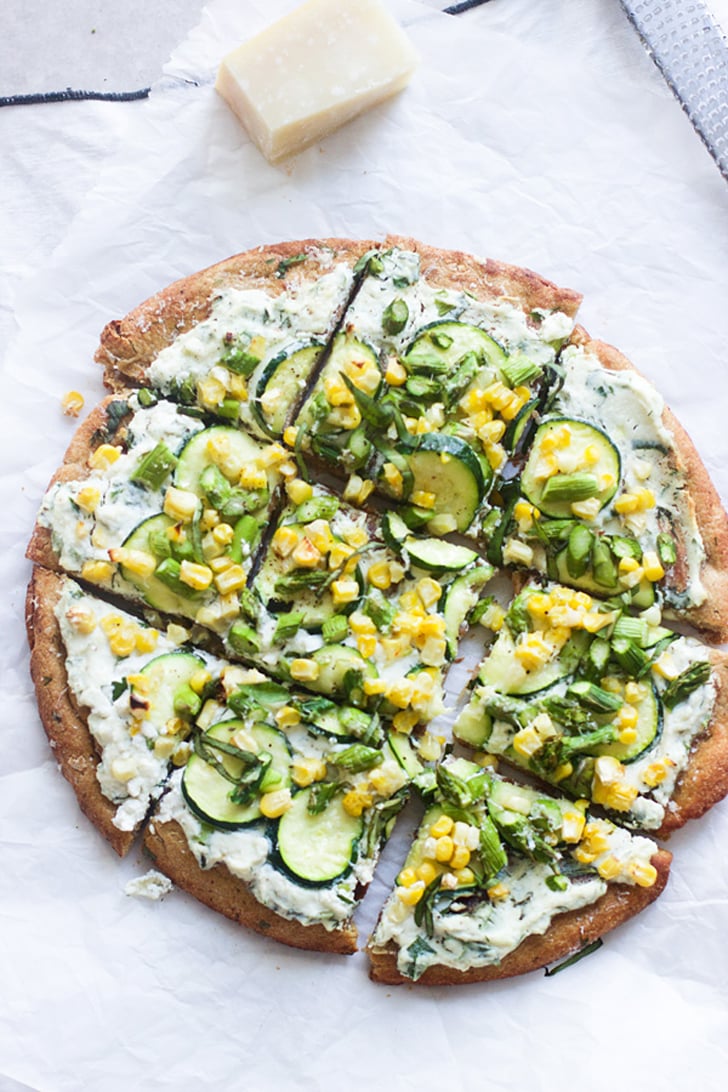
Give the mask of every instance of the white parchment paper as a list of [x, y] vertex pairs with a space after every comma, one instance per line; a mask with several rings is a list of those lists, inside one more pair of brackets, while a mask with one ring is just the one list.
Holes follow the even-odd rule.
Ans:
[[[293, 5], [292, 0], [213, 0], [196, 31], [177, 50], [158, 89], [134, 115], [69, 232], [42, 272], [17, 287], [13, 311], [18, 333], [8, 350], [0, 412], [2, 529], [4, 739], [0, 755], [0, 983], [0, 1087], [44, 1090], [190, 1089], [475, 1089], [549, 1090], [567, 1083], [598, 1090], [619, 1087], [722, 1088], [728, 1060], [728, 807], [721, 806], [671, 839], [675, 860], [669, 889], [654, 907], [607, 938], [601, 951], [565, 973], [460, 989], [384, 988], [369, 984], [363, 955], [344, 959], [287, 950], [243, 931], [176, 891], [155, 903], [126, 896], [123, 888], [149, 866], [136, 851], [121, 863], [85, 820], [55, 766], [34, 709], [22, 629], [23, 595], [30, 569], [22, 557], [39, 499], [73, 431], [58, 409], [62, 392], [77, 387], [92, 405], [103, 393], [93, 353], [102, 326], [177, 277], [257, 243], [312, 236], [380, 237], [390, 231], [526, 265], [585, 294], [581, 318], [590, 332], [618, 345], [655, 382], [693, 437], [721, 492], [728, 499], [728, 399], [726, 273], [728, 194], [725, 184], [612, 0], [499, 0], [455, 19], [408, 0], [391, 0], [424, 60], [408, 91], [279, 169], [267, 166], [211, 86], [221, 54]], [[364, 936], [396, 867], [394, 844], [363, 908]]]

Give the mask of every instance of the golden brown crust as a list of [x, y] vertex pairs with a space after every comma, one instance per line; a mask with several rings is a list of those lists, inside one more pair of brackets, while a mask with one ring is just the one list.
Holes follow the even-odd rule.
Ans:
[[[147, 367], [156, 356], [182, 333], [209, 316], [214, 298], [223, 290], [231, 288], [259, 288], [274, 296], [280, 295], [293, 285], [309, 281], [323, 275], [337, 262], [345, 262], [352, 267], [360, 257], [377, 244], [373, 242], [336, 239], [307, 239], [259, 247], [231, 257], [208, 268], [176, 281], [139, 305], [124, 318], [107, 323], [94, 359], [105, 368], [104, 383], [110, 390], [119, 391], [144, 383]], [[279, 264], [304, 252], [307, 260], [290, 266], [285, 277], [276, 276]]]
[[[48, 489], [58, 482], [65, 481], [80, 481], [89, 476], [90, 470], [88, 461], [91, 454], [102, 442], [108, 425], [107, 410], [109, 404], [119, 400], [114, 396], [108, 396], [95, 407], [77, 428], [64, 456], [63, 462], [50, 481]], [[58, 561], [52, 545], [51, 531], [36, 522], [25, 556], [35, 563], [53, 569], [58, 569]]]
[[665, 837], [682, 826], [689, 820], [699, 818], [713, 806], [728, 795], [728, 653], [713, 649], [710, 657], [714, 670], [717, 692], [710, 723], [697, 740], [690, 754], [689, 764], [680, 776], [661, 827], [656, 833], [656, 837]]
[[283, 918], [259, 902], [244, 883], [219, 863], [208, 870], [201, 868], [189, 847], [183, 829], [174, 821], [161, 823], [152, 819], [145, 832], [144, 846], [154, 859], [155, 865], [177, 885], [206, 905], [238, 923], [289, 946], [309, 950], [345, 954], [356, 952], [357, 933], [353, 923], [347, 921], [331, 932], [319, 924], [306, 925], [300, 922]]
[[388, 236], [384, 245], [414, 251], [420, 255], [421, 274], [427, 282], [441, 288], [470, 291], [480, 300], [505, 300], [523, 309], [528, 318], [532, 310], [541, 309], [545, 311], [559, 310], [574, 318], [583, 297], [578, 293], [558, 286], [530, 270], [489, 259], [479, 259], [464, 252], [435, 248], [406, 237]]
[[35, 567], [28, 589], [26, 601], [26, 624], [30, 653], [30, 669], [36, 692], [40, 717], [61, 771], [73, 788], [82, 810], [120, 856], [125, 856], [134, 841], [135, 831], [120, 831], [113, 822], [117, 807], [102, 794], [96, 774], [99, 758], [87, 722], [88, 711], [77, 705], [68, 686], [65, 665], [65, 649], [54, 610], [62, 590], [62, 579], [55, 574]]
[[[426, 970], [416, 983], [428, 986], [451, 985], [488, 981], [520, 975], [562, 960], [634, 916], [657, 898], [667, 884], [672, 854], [660, 848], [651, 859], [657, 871], [657, 879], [653, 887], [645, 888], [620, 884], [614, 885], [594, 904], [556, 916], [545, 934], [530, 936], [497, 966], [474, 967], [463, 971], [444, 966], [434, 966]], [[393, 985], [413, 982], [398, 971], [396, 963], [396, 949], [392, 944], [378, 950], [370, 945], [367, 950], [371, 963], [370, 976], [375, 981]]]
[[[680, 617], [686, 618], [708, 639], [720, 644], [728, 639], [728, 515], [691, 439], [670, 409], [666, 407], [663, 413], [663, 423], [674, 437], [679, 469], [685, 474], [688, 485], [688, 492], [705, 550], [705, 560], [701, 568], [701, 578], [707, 594], [703, 604], [680, 613]], [[624, 355], [611, 345], [592, 339], [583, 328], [577, 327], [571, 340], [596, 356], [604, 367], [614, 371], [627, 370], [640, 373]], [[684, 573], [684, 563], [680, 558], [675, 574], [679, 579]]]

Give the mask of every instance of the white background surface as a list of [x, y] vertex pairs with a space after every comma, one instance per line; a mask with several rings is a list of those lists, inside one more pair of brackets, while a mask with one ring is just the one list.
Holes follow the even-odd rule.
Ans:
[[[238, 929], [176, 892], [157, 905], [125, 898], [124, 883], [148, 867], [137, 853], [121, 864], [83, 819], [52, 761], [34, 710], [22, 632], [22, 598], [29, 567], [21, 558], [40, 494], [72, 432], [57, 403], [69, 386], [83, 390], [90, 406], [103, 392], [92, 356], [101, 326], [174, 277], [257, 242], [331, 233], [373, 237], [391, 230], [524, 264], [586, 293], [582, 319], [591, 332], [619, 345], [654, 380], [692, 434], [725, 499], [728, 495], [725, 267], [728, 203], [726, 186], [613, 0], [499, 0], [453, 21], [401, 0], [394, 4], [423, 55], [423, 65], [407, 93], [278, 171], [265, 165], [208, 85], [219, 55], [291, 4], [285, 0], [216, 0], [200, 31], [177, 53], [167, 81], [146, 104], [72, 103], [0, 110], [4, 198], [0, 212], [0, 325], [8, 339], [0, 416], [2, 532], [4, 742], [0, 756], [0, 1089], [244, 1089], [443, 1088], [550, 1089], [575, 1082], [595, 1090], [636, 1087], [722, 1089], [728, 1052], [727, 807], [671, 839], [676, 859], [668, 891], [654, 908], [610, 937], [601, 952], [552, 980], [534, 974], [522, 980], [460, 991], [374, 988], [361, 955], [346, 961], [283, 950]], [[0, 94], [74, 87], [130, 89], [153, 80], [166, 55], [198, 20], [198, 4], [75, 4], [68, 8], [11, 0], [9, 32], [0, 44]], [[370, 922], [384, 885], [376, 882], [364, 918]]]

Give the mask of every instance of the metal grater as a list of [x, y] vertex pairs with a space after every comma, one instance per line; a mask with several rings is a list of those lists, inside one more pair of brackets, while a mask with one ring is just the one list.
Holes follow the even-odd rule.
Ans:
[[619, 0], [650, 54], [725, 178], [728, 180], [728, 42], [702, 0]]

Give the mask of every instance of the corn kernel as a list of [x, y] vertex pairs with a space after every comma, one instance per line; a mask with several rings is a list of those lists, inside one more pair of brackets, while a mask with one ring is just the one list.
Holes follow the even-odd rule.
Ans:
[[67, 610], [66, 617], [73, 628], [78, 632], [85, 635], [91, 634], [96, 626], [96, 619], [93, 611], [91, 608], [79, 605], [74, 605]]
[[356, 636], [376, 634], [377, 628], [372, 619], [361, 611], [356, 610], [349, 617], [349, 627]]
[[153, 555], [144, 551], [120, 547], [109, 550], [109, 557], [115, 564], [119, 564], [133, 573], [143, 577], [149, 577], [154, 573], [157, 562]]
[[636, 742], [638, 735], [635, 729], [636, 728], [628, 727], [621, 730], [618, 735], [618, 739], [621, 744], [630, 745]]
[[323, 561], [323, 555], [320, 549], [316, 546], [307, 534], [298, 543], [293, 550], [291, 557], [296, 566], [300, 568], [315, 568]]
[[626, 492], [617, 497], [613, 504], [616, 511], [623, 515], [632, 514], [639, 510], [639, 498], [633, 493]]
[[555, 783], [559, 783], [560, 781], [564, 780], [572, 775], [574, 771], [574, 768], [572, 763], [568, 761], [557, 766], [553, 772], [553, 776]]
[[543, 746], [543, 741], [537, 732], [532, 726], [528, 726], [515, 734], [512, 741], [512, 745], [515, 751], [523, 757], [530, 758], [541, 750]]
[[637, 862], [633, 862], [629, 868], [629, 872], [635, 882], [638, 886], [647, 887], [653, 886], [657, 878], [657, 869], [650, 863], [644, 864]]
[[644, 553], [643, 562], [643, 569], [646, 579], [653, 583], [662, 579], [665, 575], [665, 571], [655, 551], [648, 551]]
[[392, 462], [385, 462], [383, 469], [383, 476], [392, 493], [397, 497], [401, 497], [403, 490], [403, 477], [401, 472]]
[[277, 790], [262, 795], [259, 801], [259, 808], [262, 814], [267, 818], [278, 818], [288, 810], [292, 804], [291, 794], [289, 788]]
[[82, 394], [75, 390], [70, 390], [63, 395], [61, 402], [62, 410], [65, 416], [78, 417], [84, 405], [84, 398]]
[[190, 491], [182, 490], [170, 485], [166, 493], [163, 507], [164, 513], [176, 521], [184, 523], [191, 521], [197, 512], [199, 501], [196, 495]]
[[239, 474], [238, 481], [243, 488], [251, 490], [262, 490], [266, 488], [268, 481], [266, 471], [261, 467], [255, 463], [244, 465]]
[[597, 870], [602, 879], [609, 880], [613, 879], [619, 875], [621, 868], [619, 861], [614, 856], [610, 855], [600, 862], [597, 866]]
[[189, 680], [189, 684], [192, 690], [198, 695], [202, 693], [205, 688], [212, 680], [212, 675], [207, 669], [199, 669], [192, 674]]
[[584, 815], [578, 811], [568, 811], [563, 814], [561, 834], [562, 839], [568, 843], [578, 843], [582, 837], [585, 821]]
[[490, 768], [497, 769], [498, 765], [498, 756], [485, 752], [476, 752], [472, 757], [473, 762], [482, 768]]
[[419, 507], [429, 509], [434, 508], [437, 498], [435, 493], [423, 490], [415, 490], [411, 495], [411, 500], [413, 504]]
[[108, 443], [103, 443], [91, 455], [88, 461], [90, 466], [94, 469], [98, 469], [103, 470], [108, 468], [116, 462], [122, 453], [120, 449]]
[[667, 775], [667, 768], [663, 762], [653, 762], [647, 769], [642, 776], [642, 780], [648, 787], [653, 788], [657, 786], [663, 782]]
[[619, 709], [616, 719], [617, 724], [621, 728], [635, 728], [638, 722], [638, 710], [633, 706], [625, 704]]
[[424, 860], [416, 869], [416, 875], [418, 879], [422, 880], [425, 884], [427, 886], [433, 881], [438, 874], [438, 870], [434, 863], [428, 860]]
[[290, 500], [295, 504], [299, 505], [310, 499], [313, 494], [313, 488], [310, 483], [306, 482], [299, 478], [295, 478], [286, 484], [286, 491]]
[[367, 581], [374, 587], [381, 590], [386, 590], [391, 586], [392, 580], [389, 562], [383, 560], [372, 563], [369, 568], [367, 574]]
[[403, 887], [409, 887], [418, 882], [420, 878], [414, 868], [410, 867], [405, 867], [399, 874], [397, 878], [397, 884]]
[[363, 789], [351, 789], [342, 797], [342, 806], [347, 813], [353, 817], [359, 817], [366, 808], [371, 807], [373, 800], [372, 795]]
[[388, 385], [399, 387], [405, 384], [408, 374], [403, 365], [395, 359], [390, 359], [387, 365], [385, 376], [385, 380]]
[[438, 862], [443, 863], [449, 862], [453, 854], [454, 848], [454, 844], [450, 836], [446, 834], [437, 838], [435, 849], [435, 858]]
[[598, 497], [592, 497], [585, 500], [571, 503], [571, 513], [581, 519], [588, 520], [594, 520], [601, 510], [601, 503]]
[[275, 720], [279, 727], [284, 729], [298, 725], [302, 719], [297, 709], [289, 705], [285, 705], [275, 713]]
[[469, 864], [471, 853], [467, 847], [463, 846], [456, 846], [450, 859], [449, 863], [451, 868], [456, 871], [465, 868]]
[[81, 571], [81, 577], [86, 580], [93, 583], [104, 583], [110, 581], [113, 575], [113, 567], [109, 562], [103, 561], [88, 561], [83, 564]]
[[365, 678], [363, 682], [363, 689], [366, 696], [378, 696], [384, 694], [387, 688], [385, 680], [378, 678]]
[[283, 434], [283, 440], [286, 445], [290, 447], [295, 447], [299, 430], [298, 427], [292, 426], [285, 427]]
[[326, 765], [324, 761], [317, 757], [299, 759], [293, 762], [291, 769], [291, 776], [295, 783], [300, 787], [306, 787], [315, 782], [323, 780], [326, 775]]
[[121, 624], [109, 637], [109, 646], [113, 654], [120, 658], [128, 657], [135, 650], [136, 634], [137, 626]]
[[291, 677], [297, 681], [304, 682], [312, 682], [319, 678], [320, 670], [319, 664], [313, 660], [305, 658], [297, 658], [290, 662], [290, 671]]
[[405, 734], [409, 734], [418, 722], [419, 718], [418, 714], [412, 710], [404, 710], [395, 714], [392, 723], [395, 731]]
[[620, 559], [618, 567], [618, 570], [621, 575], [631, 573], [637, 571], [640, 567], [639, 563], [635, 558], [628, 556]]
[[354, 579], [342, 578], [331, 583], [331, 591], [334, 605], [337, 606], [345, 605], [354, 601], [360, 596], [360, 590], [358, 582]]
[[454, 827], [454, 820], [449, 816], [443, 813], [430, 827], [430, 835], [437, 839], [442, 836], [450, 834]]
[[273, 549], [280, 557], [284, 558], [288, 557], [298, 544], [299, 540], [299, 533], [293, 528], [286, 526], [282, 526], [277, 529], [273, 536], [271, 544]]
[[510, 894], [510, 890], [506, 884], [502, 882], [500, 882], [488, 888], [486, 893], [491, 900], [496, 901], [502, 900]]
[[360, 635], [357, 639], [357, 650], [363, 658], [369, 659], [375, 655], [377, 646], [377, 641], [376, 636], [368, 634], [366, 635]]
[[398, 897], [406, 906], [413, 906], [417, 904], [424, 894], [425, 886], [424, 881], [418, 881], [414, 884], [407, 887], [397, 887], [396, 890]]
[[206, 590], [212, 582], [213, 578], [212, 570], [208, 566], [185, 560], [180, 565], [179, 579], [184, 583], [195, 590]]
[[445, 662], [447, 647], [445, 639], [436, 637], [428, 637], [422, 646], [420, 652], [420, 658], [423, 663], [428, 666], [440, 666]]
[[224, 384], [212, 375], [209, 375], [198, 381], [197, 386], [197, 399], [203, 407], [213, 410], [217, 408], [223, 401], [227, 392]]

